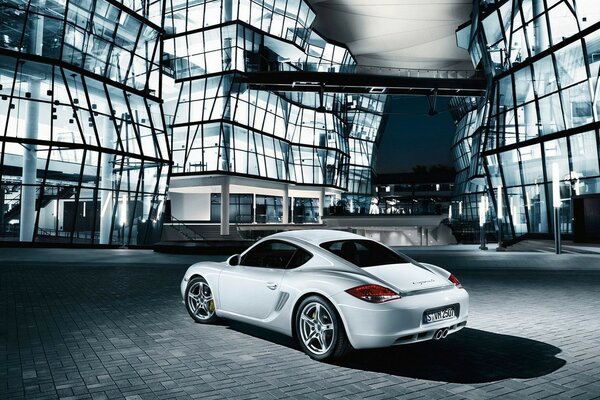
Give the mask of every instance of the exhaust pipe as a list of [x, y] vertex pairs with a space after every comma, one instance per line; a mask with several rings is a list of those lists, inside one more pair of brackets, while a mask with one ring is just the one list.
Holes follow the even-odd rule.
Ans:
[[441, 329], [440, 329], [435, 332], [433, 337], [435, 340], [439, 340], [447, 337], [448, 333], [448, 328], [443, 328]]

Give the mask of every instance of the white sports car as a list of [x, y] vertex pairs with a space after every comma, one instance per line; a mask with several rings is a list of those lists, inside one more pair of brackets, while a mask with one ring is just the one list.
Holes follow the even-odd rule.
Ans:
[[467, 322], [469, 307], [469, 296], [455, 276], [437, 266], [417, 262], [375, 241], [347, 232], [327, 230], [301, 230], [275, 234], [262, 239], [240, 255], [234, 255], [225, 262], [200, 262], [189, 267], [181, 283], [181, 293], [190, 316], [197, 322], [210, 323], [221, 317], [237, 320], [271, 329], [293, 337], [310, 357], [320, 360], [341, 357], [352, 349], [377, 348], [442, 338], [463, 328]]

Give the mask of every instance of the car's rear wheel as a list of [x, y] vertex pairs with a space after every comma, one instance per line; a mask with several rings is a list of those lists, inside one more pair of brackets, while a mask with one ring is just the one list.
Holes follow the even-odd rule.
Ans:
[[215, 304], [212, 291], [206, 280], [202, 277], [195, 277], [188, 282], [185, 294], [185, 302], [186, 308], [191, 317], [197, 322], [206, 324], [215, 322], [217, 318], [215, 311]]
[[318, 296], [310, 296], [303, 300], [298, 309], [296, 316], [296, 332], [299, 343], [304, 352], [308, 354], [311, 358], [318, 360], [324, 360], [344, 357], [352, 348], [349, 342], [342, 322], [333, 306], [326, 300]]

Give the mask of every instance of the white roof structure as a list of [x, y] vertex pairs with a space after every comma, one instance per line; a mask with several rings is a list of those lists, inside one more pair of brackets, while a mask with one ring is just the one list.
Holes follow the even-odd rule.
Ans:
[[380, 66], [397, 68], [451, 70], [472, 70], [473, 68], [466, 50], [456, 47], [455, 31], [457, 27], [470, 19], [472, 0], [308, 0], [316, 13], [314, 28], [327, 38], [346, 44], [361, 66]]

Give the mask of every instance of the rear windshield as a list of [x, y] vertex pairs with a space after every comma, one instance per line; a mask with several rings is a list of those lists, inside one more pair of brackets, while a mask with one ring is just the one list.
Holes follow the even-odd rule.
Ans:
[[371, 266], [412, 262], [412, 260], [406, 256], [399, 254], [384, 246], [372, 240], [341, 240], [322, 243], [320, 246], [334, 254], [362, 268]]

